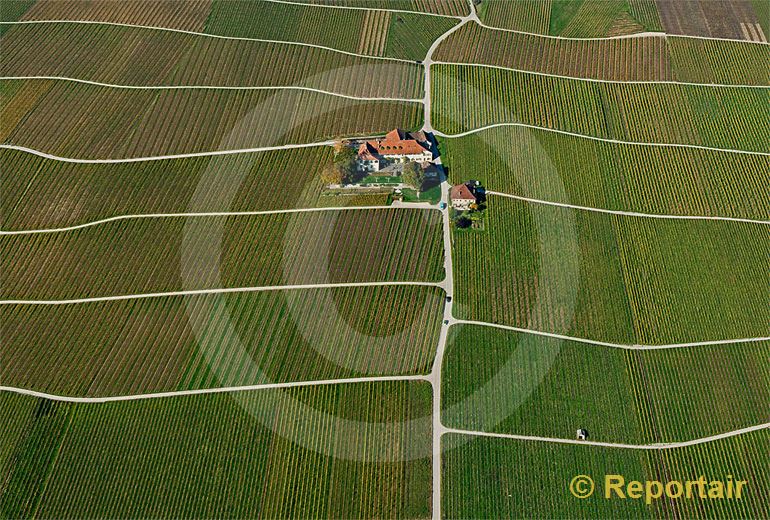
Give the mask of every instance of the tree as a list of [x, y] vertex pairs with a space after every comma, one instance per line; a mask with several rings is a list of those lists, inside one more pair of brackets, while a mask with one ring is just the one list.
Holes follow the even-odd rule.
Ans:
[[343, 175], [340, 169], [336, 165], [332, 164], [328, 164], [321, 172], [321, 179], [324, 184], [329, 185], [339, 185], [343, 184]]
[[352, 147], [345, 147], [334, 155], [334, 165], [339, 171], [342, 178], [345, 183], [351, 183], [357, 181], [357, 163], [356, 165], [357, 153]]
[[405, 163], [403, 168], [402, 179], [405, 184], [415, 189], [419, 195], [425, 180], [425, 174], [423, 169], [416, 162], [410, 161]]
[[455, 225], [459, 228], [464, 229], [470, 227], [472, 223], [471, 219], [464, 215], [459, 215], [454, 221]]
[[349, 143], [348, 141], [342, 140], [336, 140], [334, 144], [334, 148], [335, 154], [338, 154], [348, 148], [350, 148]]

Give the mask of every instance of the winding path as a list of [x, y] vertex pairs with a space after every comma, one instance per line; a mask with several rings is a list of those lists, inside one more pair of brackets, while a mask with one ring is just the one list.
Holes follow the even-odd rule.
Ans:
[[710, 436], [679, 442], [644, 444], [632, 444], [570, 439], [498, 433], [449, 428], [444, 429], [447, 433], [451, 433], [483, 437], [528, 441], [532, 441], [589, 446], [643, 450], [673, 449], [702, 444], [770, 428], [770, 423], [765, 423]]
[[766, 156], [770, 157], [770, 153], [734, 149], [720, 148], [697, 145], [678, 143], [654, 143], [648, 142], [626, 141], [615, 139], [597, 137], [563, 130], [516, 122], [504, 122], [487, 125], [455, 134], [448, 134], [434, 129], [434, 134], [446, 138], [460, 138], [487, 130], [500, 127], [520, 127], [551, 132], [564, 135], [608, 143], [638, 146], [682, 148], [698, 149], [710, 151], [762, 156]]
[[655, 214], [618, 210], [614, 210], [599, 208], [549, 201], [488, 190], [485, 192], [489, 195], [504, 197], [531, 203], [583, 211], [642, 218], [682, 220], [692, 220], [723, 221], [745, 223], [764, 225], [770, 225], [770, 220], [764, 220], [736, 217], [714, 216], [681, 215], [667, 214]]
[[371, 101], [390, 101], [414, 103], [423, 103], [422, 98], [372, 97], [356, 96], [310, 87], [288, 85], [266, 86], [228, 86], [206, 85], [131, 85], [106, 83], [61, 76], [3, 76], [0, 80], [44, 80], [72, 82], [109, 88], [129, 90], [224, 90], [239, 91], [262, 90], [291, 90], [312, 92], [330, 96], [354, 100]]
[[686, 348], [743, 343], [770, 341], [770, 336], [731, 339], [713, 340], [695, 342], [651, 345], [629, 344], [609, 342], [571, 336], [555, 333], [481, 321], [458, 319], [450, 319], [450, 324], [483, 326], [546, 337], [555, 339], [606, 347], [630, 350], [660, 350]]
[[308, 284], [261, 286], [253, 286], [224, 288], [198, 289], [162, 292], [116, 295], [54, 300], [26, 300], [20, 299], [0, 300], [0, 305], [25, 305], [48, 306], [65, 305], [112, 301], [158, 298], [177, 296], [185, 296], [257, 292], [289, 290], [358, 287], [407, 286], [420, 286], [443, 287], [442, 283], [407, 281], [386, 281], [384, 282], [352, 282]]
[[299, 213], [309, 213], [329, 211], [385, 210], [394, 209], [438, 210], [435, 206], [414, 204], [394, 204], [390, 206], [354, 206], [332, 207], [304, 208], [273, 210], [218, 212], [174, 213], [130, 214], [116, 216], [65, 227], [24, 230], [0, 231], [0, 236], [7, 235], [21, 235], [55, 233], [77, 230], [100, 225], [111, 222], [126, 220], [154, 218], [184, 218], [252, 216]]
[[708, 83], [688, 82], [673, 80], [612, 80], [555, 74], [514, 68], [505, 66], [473, 62], [459, 62], [433, 61], [432, 64], [442, 65], [461, 66], [485, 68], [508, 71], [529, 75], [594, 83], [615, 84], [646, 85], [668, 84], [673, 85], [702, 87], [715, 88], [742, 88], [769, 89], [770, 85], [742, 84], [726, 84]]
[[211, 388], [127, 395], [100, 397], [76, 397], [53, 394], [9, 386], [0, 386], [0, 392], [7, 392], [62, 402], [95, 404], [101, 403], [131, 401], [177, 397], [263, 390], [339, 384], [349, 384], [375, 382], [400, 381], [426, 381], [426, 375], [402, 375], [400, 376], [374, 376], [334, 379], [286, 382], [227, 387]]

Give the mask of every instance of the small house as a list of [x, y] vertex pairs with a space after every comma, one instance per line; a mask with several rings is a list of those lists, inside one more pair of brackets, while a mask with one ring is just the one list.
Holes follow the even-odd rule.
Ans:
[[576, 430], [576, 438], [579, 440], [586, 440], [588, 436], [588, 432], [585, 428], [581, 428]]
[[450, 196], [452, 207], [459, 211], [466, 211], [470, 209], [471, 205], [477, 203], [477, 198], [466, 182], [452, 187], [450, 191]]

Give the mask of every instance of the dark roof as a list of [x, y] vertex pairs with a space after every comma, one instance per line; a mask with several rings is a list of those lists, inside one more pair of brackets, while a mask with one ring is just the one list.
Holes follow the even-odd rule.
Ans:
[[466, 184], [460, 184], [452, 187], [450, 191], [450, 198], [453, 200], [471, 200], [476, 201], [476, 198], [469, 188]]

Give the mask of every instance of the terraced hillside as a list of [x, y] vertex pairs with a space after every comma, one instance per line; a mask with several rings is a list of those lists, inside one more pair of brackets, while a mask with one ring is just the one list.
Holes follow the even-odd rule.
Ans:
[[448, 134], [456, 134], [504, 123], [518, 123], [600, 138], [624, 141], [670, 144], [695, 144], [707, 147], [765, 152], [767, 148], [768, 123], [767, 88], [743, 88], [658, 84], [599, 83], [472, 66], [435, 65], [432, 73], [433, 87], [432, 122], [436, 129]]
[[0, 356], [0, 378], [3, 384], [71, 396], [102, 396], [227, 387], [378, 375], [418, 374], [429, 371], [437, 341], [443, 292], [435, 287], [409, 286], [377, 286], [367, 287], [303, 289], [165, 297], [56, 306], [13, 305], [0, 307], [0, 313], [4, 326], [4, 348]]
[[440, 281], [443, 258], [438, 212], [413, 209], [363, 209], [304, 213], [182, 218], [178, 217], [118, 221], [68, 232], [0, 236], [4, 270], [3, 299], [24, 300], [67, 299], [217, 288], [390, 281]]
[[[51, 80], [2, 80], [0, 84], [4, 99], [3, 126], [0, 131], [4, 143], [36, 149], [54, 155], [84, 159], [114, 159], [259, 148], [287, 144], [318, 142], [341, 136], [380, 134], [397, 125], [412, 128], [419, 126], [422, 116], [419, 104], [395, 101], [363, 101], [315, 92], [280, 89], [267, 90], [163, 89], [135, 90]], [[104, 110], [93, 110], [95, 106], [108, 107]]]
[[[0, 518], [761, 518], [770, 509], [768, 472], [770, 356], [770, 209], [767, 8], [761, 1], [531, 0], [4, 0], [0, 10]], [[742, 500], [714, 500], [685, 495], [624, 500], [604, 499], [602, 485], [607, 474], [663, 484], [700, 478], [746, 483]], [[578, 474], [595, 479], [594, 496], [577, 499], [571, 484]], [[436, 163], [423, 168], [395, 164], [409, 149]], [[355, 162], [362, 139], [378, 141], [367, 146], [366, 164]]]
[[770, 48], [750, 42], [665, 37], [661, 35], [636, 38], [603, 39], [560, 39], [518, 32], [504, 32], [469, 22], [450, 35], [438, 48], [435, 57], [439, 61], [484, 64], [555, 75], [614, 81], [675, 81], [700, 83], [768, 85], [767, 69], [770, 64]]
[[[770, 438], [766, 430], [737, 437], [682, 448], [649, 450], [637, 450], [556, 444], [548, 444], [493, 438], [474, 438], [451, 434], [443, 438], [446, 463], [445, 484], [448, 488], [443, 505], [448, 518], [500, 518], [524, 515], [540, 518], [567, 517], [609, 518], [620, 515], [632, 518], [657, 518], [673, 511], [684, 517], [701, 515], [741, 518], [760, 517], [769, 503], [763, 491], [770, 485], [767, 481], [768, 462], [763, 455], [770, 446]], [[567, 483], [577, 474], [602, 475], [613, 474], [621, 467], [628, 480], [695, 480], [707, 467], [709, 477], [719, 478], [723, 475], [753, 475], [752, 485], [742, 500], [723, 501], [709, 500], [657, 500], [648, 505], [642, 500], [577, 499], [569, 492]], [[544, 488], [555, 490], [548, 494], [537, 491]], [[535, 482], [527, 476], [538, 475]], [[510, 460], [520, 461], [511, 465]]]
[[[592, 440], [619, 443], [643, 444], [677, 442], [743, 428], [761, 423], [770, 404], [769, 375], [764, 368], [770, 342], [737, 343], [662, 350], [629, 350], [542, 337], [478, 325], [457, 325], [452, 327], [442, 375], [443, 421], [448, 427], [544, 437], [569, 437], [578, 424], [588, 430]], [[726, 406], [724, 402], [741, 402], [741, 406]]]
[[453, 245], [457, 305], [453, 308], [458, 317], [604, 341], [651, 345], [768, 336], [770, 319], [766, 307], [767, 265], [770, 244], [767, 225], [718, 221], [680, 221], [607, 214], [540, 205], [498, 196], [490, 196], [484, 230], [456, 230]]
[[[62, 23], [13, 26], [3, 38], [3, 51], [6, 58], [0, 68], [0, 75], [20, 77], [50, 76], [70, 78], [120, 85], [137, 86], [275, 87], [280, 86], [307, 87], [350, 96], [365, 97], [418, 98], [422, 92], [422, 68], [415, 64], [355, 56], [321, 48], [274, 42], [225, 39], [136, 27]], [[280, 68], [274, 65], [278, 60], [283, 64]]]
[[640, 146], [618, 143], [609, 143], [537, 129], [503, 126], [482, 131], [458, 138], [442, 139], [443, 161], [453, 184], [471, 178], [478, 179], [490, 190], [551, 202], [609, 210], [647, 213], [661, 215], [730, 217], [763, 220], [770, 214], [770, 186], [767, 182], [767, 156], [742, 154], [691, 148]]
[[[430, 422], [417, 420], [428, 415], [430, 396], [426, 383], [395, 382], [354, 385], [336, 385], [224, 395], [208, 395], [135, 402], [79, 405], [3, 395], [0, 410], [18, 417], [22, 429], [14, 438], [3, 440], [5, 457], [0, 463], [6, 477], [2, 501], [3, 510], [14, 516], [25, 516], [34, 511], [43, 518], [80, 516], [103, 517], [151, 516], [155, 517], [206, 516], [226, 513], [238, 517], [275, 516], [380, 516], [396, 509], [412, 516], [427, 516], [429, 510], [430, 466], [428, 458]], [[353, 491], [365, 484], [373, 493], [359, 498]], [[379, 429], [368, 426], [384, 422], [390, 425]], [[249, 483], [236, 486], [221, 483], [241, 481]], [[73, 495], [72, 488], [84, 491]]]

